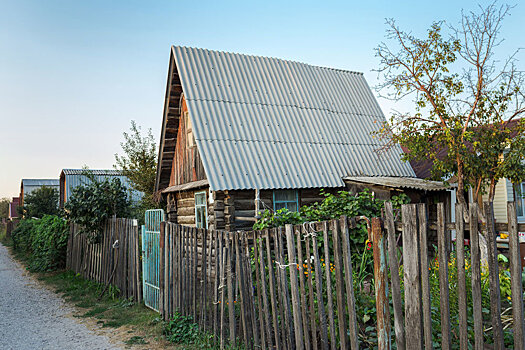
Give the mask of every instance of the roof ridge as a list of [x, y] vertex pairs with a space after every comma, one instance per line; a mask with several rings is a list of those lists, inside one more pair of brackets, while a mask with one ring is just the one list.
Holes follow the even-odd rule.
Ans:
[[336, 114], [341, 114], [361, 116], [365, 116], [377, 118], [378, 117], [369, 113], [341, 111], [339, 110], [324, 108], [306, 107], [302, 106], [287, 104], [275, 104], [256, 102], [232, 101], [228, 100], [210, 99], [186, 98], [186, 101], [198, 101], [215, 102], [236, 104], [243, 105], [261, 106], [278, 107], [289, 107], [301, 109], [305, 110], [320, 111], [330, 112]]
[[197, 50], [208, 52], [213, 52], [221, 54], [230, 54], [248, 57], [269, 59], [273, 59], [291, 63], [301, 64], [313, 67], [318, 68], [348, 73], [365, 76], [363, 72], [349, 70], [324, 66], [316, 65], [304, 62], [292, 60], [293, 59], [287, 59], [271, 56], [260, 55], [252, 54], [248, 54], [235, 52], [220, 50], [209, 49], [189, 46], [177, 45], [172, 45], [173, 48]]
[[364, 146], [373, 146], [384, 147], [384, 145], [379, 144], [367, 143], [363, 143], [341, 142], [336, 142], [302, 141], [292, 141], [270, 140], [257, 140], [235, 139], [222, 139], [200, 138], [195, 138], [195, 140], [202, 141], [217, 141], [240, 142], [250, 142], [257, 143], [255, 142], [270, 143], [280, 143], [287, 144], [285, 143], [294, 144], [307, 144], [330, 145], [343, 145]]

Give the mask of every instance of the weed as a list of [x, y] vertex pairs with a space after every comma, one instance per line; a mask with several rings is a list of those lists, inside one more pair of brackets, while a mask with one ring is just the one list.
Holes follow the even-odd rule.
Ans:
[[149, 344], [148, 343], [143, 337], [139, 336], [134, 336], [127, 340], [123, 342], [126, 344], [129, 345]]

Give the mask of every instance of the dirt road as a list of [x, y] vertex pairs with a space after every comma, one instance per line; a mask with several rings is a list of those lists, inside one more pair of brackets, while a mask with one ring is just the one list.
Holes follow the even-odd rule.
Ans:
[[73, 318], [68, 316], [72, 311], [59, 296], [44, 288], [27, 276], [27, 272], [12, 259], [4, 246], [0, 245], [0, 349], [14, 349], [18, 350], [33, 349], [88, 349], [92, 350], [99, 349], [120, 349], [109, 343], [107, 336], [97, 334]]

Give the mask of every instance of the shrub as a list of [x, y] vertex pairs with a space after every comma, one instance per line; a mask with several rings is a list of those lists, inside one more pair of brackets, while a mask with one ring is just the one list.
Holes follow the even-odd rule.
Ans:
[[67, 244], [69, 232], [69, 228], [65, 220], [57, 216], [45, 215], [43, 219], [36, 222], [31, 237], [32, 254], [30, 258], [29, 268], [33, 271], [50, 271], [65, 267], [65, 262], [67, 250]]
[[27, 219], [21, 220], [17, 227], [13, 232], [12, 236], [14, 249], [19, 252], [28, 254], [28, 266], [31, 271], [50, 271], [65, 267], [68, 236], [68, 226], [65, 220], [57, 216], [45, 215], [42, 220], [34, 219]]
[[31, 248], [31, 243], [32, 233], [34, 229], [35, 223], [38, 221], [34, 219], [24, 219], [19, 222], [16, 228], [12, 233], [13, 246], [16, 251], [23, 252], [30, 252]]

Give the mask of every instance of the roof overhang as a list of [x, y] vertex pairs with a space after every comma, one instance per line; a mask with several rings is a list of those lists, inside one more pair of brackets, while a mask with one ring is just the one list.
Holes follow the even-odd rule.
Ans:
[[162, 191], [163, 194], [177, 192], [193, 189], [209, 186], [209, 184], [208, 180], [198, 180], [200, 181], [196, 181], [183, 184], [180, 185], [176, 185], [168, 187], [163, 190]]
[[418, 178], [400, 177], [385, 177], [349, 176], [342, 179], [346, 182], [351, 182], [371, 185], [382, 186], [394, 189], [404, 188], [428, 191], [441, 191], [450, 190], [452, 186], [446, 186], [443, 182], [426, 180]]

